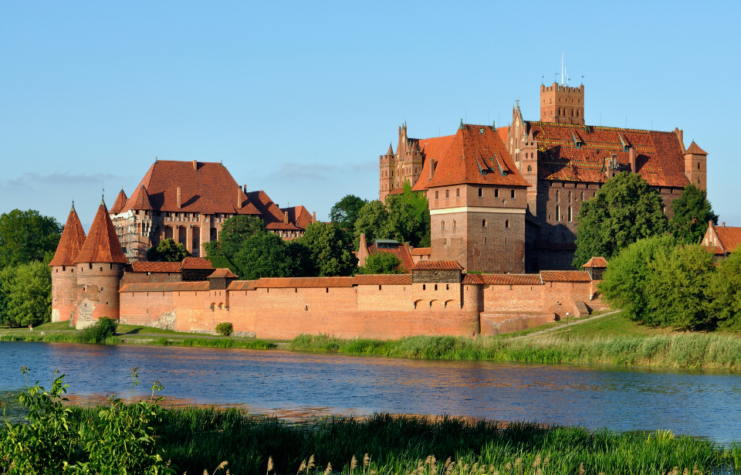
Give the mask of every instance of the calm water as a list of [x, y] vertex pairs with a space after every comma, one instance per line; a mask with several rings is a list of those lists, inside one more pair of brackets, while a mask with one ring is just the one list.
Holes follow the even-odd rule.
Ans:
[[533, 421], [566, 425], [581, 425], [591, 429], [607, 427], [618, 431], [669, 429], [677, 433], [706, 437], [720, 442], [741, 441], [741, 375], [691, 372], [671, 372], [476, 362], [434, 362], [301, 354], [277, 351], [263, 351], [0, 342], [0, 392], [6, 395], [25, 387], [25, 379], [18, 370], [24, 365], [32, 368], [31, 381], [40, 380], [48, 389], [54, 369], [66, 374], [70, 393], [83, 401], [115, 393], [127, 399], [130, 391], [130, 369], [138, 366], [141, 382], [134, 394], [147, 394], [153, 380], [159, 381], [166, 387], [162, 394], [177, 403], [190, 404], [243, 405], [252, 411], [294, 418], [331, 414], [363, 415], [378, 412], [467, 416], [506, 421]]

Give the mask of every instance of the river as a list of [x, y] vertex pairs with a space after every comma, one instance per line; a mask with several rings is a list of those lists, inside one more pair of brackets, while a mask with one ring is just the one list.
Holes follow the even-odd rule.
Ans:
[[724, 373], [472, 362], [424, 361], [307, 354], [278, 351], [224, 350], [220, 349], [0, 342], [0, 390], [6, 400], [25, 387], [26, 380], [19, 370], [23, 365], [31, 368], [30, 379], [50, 388], [54, 370], [64, 373], [73, 401], [90, 402], [114, 393], [127, 400], [131, 390], [131, 368], [138, 367], [141, 384], [135, 388], [135, 395], [147, 395], [153, 379], [165, 386], [161, 394], [172, 404], [205, 404], [241, 406], [254, 412], [299, 419], [332, 414], [363, 415], [379, 412], [465, 416], [503, 421], [533, 421], [550, 424], [579, 425], [592, 429], [607, 428], [619, 431], [668, 429], [676, 433], [705, 437], [723, 443], [741, 440], [741, 375]]

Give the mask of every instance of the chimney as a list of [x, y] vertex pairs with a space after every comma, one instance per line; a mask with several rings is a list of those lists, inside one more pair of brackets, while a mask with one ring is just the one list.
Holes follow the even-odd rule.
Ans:
[[631, 169], [631, 173], [636, 173], [636, 162], [635, 149], [632, 145], [629, 149], [629, 157]]
[[288, 224], [289, 222], [288, 214], [286, 211], [284, 214], [284, 224]]
[[722, 222], [722, 227], [725, 228], [726, 227], [725, 222]]
[[181, 209], [181, 188], [179, 187], [177, 187], [177, 209]]
[[193, 167], [193, 170], [196, 171], [197, 171], [197, 161], [195, 160], [194, 159], [192, 163]]
[[313, 212], [312, 215], [312, 223], [316, 223], [317, 221], [316, 216], [316, 212]]
[[243, 186], [243, 190], [246, 195], [247, 193], [247, 186], [245, 183]]
[[433, 177], [435, 169], [435, 161], [434, 159], [430, 159], [429, 173], [429, 177], [428, 180], [431, 180]]
[[239, 187], [238, 186], [237, 201], [237, 209], [242, 209], [242, 202], [241, 191]]

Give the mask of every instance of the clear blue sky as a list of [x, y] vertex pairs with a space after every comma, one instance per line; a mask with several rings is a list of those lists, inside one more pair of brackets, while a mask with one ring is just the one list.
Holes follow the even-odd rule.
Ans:
[[86, 229], [94, 216], [103, 184], [109, 207], [122, 185], [129, 195], [156, 157], [169, 160], [223, 161], [238, 182], [251, 190], [263, 189], [281, 206], [302, 204], [325, 220], [332, 205], [348, 192], [373, 200], [378, 194], [377, 161], [392, 141], [396, 148], [398, 126], [406, 120], [410, 136], [420, 138], [454, 133], [461, 117], [468, 123], [509, 123], [513, 102], [519, 98], [525, 118], [537, 120], [540, 77], [550, 84], [560, 69], [562, 52], [574, 86], [585, 76], [587, 123], [663, 130], [684, 129], [686, 145], [694, 138], [709, 154], [709, 196], [722, 221], [741, 227], [739, 139], [741, 2], [377, 2], [166, 2], [1, 2], [0, 6], [0, 212], [32, 208], [65, 221], [73, 197]]

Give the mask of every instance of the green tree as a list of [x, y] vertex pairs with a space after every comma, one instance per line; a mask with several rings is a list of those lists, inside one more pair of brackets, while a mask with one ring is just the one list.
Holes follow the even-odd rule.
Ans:
[[250, 280], [258, 279], [262, 277], [289, 277], [293, 275], [295, 264], [290, 251], [285, 242], [276, 234], [268, 232], [259, 232], [245, 238], [237, 255], [232, 258], [239, 278]]
[[741, 330], [741, 252], [732, 253], [732, 254], [720, 263], [712, 277], [708, 293], [712, 301], [712, 315], [717, 321], [719, 327], [736, 330]]
[[0, 268], [21, 264], [27, 264], [34, 261], [42, 262], [51, 252], [52, 256], [59, 242], [63, 228], [63, 226], [52, 217], [43, 216], [36, 210], [23, 211], [16, 209], [0, 215]]
[[362, 274], [401, 274], [406, 272], [400, 259], [394, 254], [387, 252], [378, 252], [367, 256], [364, 266], [358, 268], [358, 272]]
[[352, 251], [352, 245], [346, 234], [335, 223], [311, 223], [307, 228], [303, 236], [297, 240], [308, 250], [308, 256], [313, 264], [313, 270], [317, 276], [350, 276], [357, 270], [357, 259]]
[[235, 261], [236, 257], [240, 253], [243, 242], [248, 238], [259, 233], [265, 233], [265, 223], [262, 219], [251, 216], [238, 215], [227, 219], [224, 221], [221, 232], [219, 233], [218, 240], [204, 243], [204, 248], [208, 258], [214, 267], [219, 268], [228, 268], [234, 272], [239, 274]]
[[159, 242], [158, 245], [147, 250], [146, 256], [148, 261], [153, 262], [180, 262], [191, 255], [182, 243], [177, 243], [170, 237]]
[[660, 326], [673, 326], [681, 329], [692, 330], [713, 328], [713, 321], [710, 317], [710, 308], [708, 296], [709, 285], [714, 271], [713, 256], [700, 244], [678, 246], [672, 249], [665, 249], [657, 253], [654, 261], [650, 264], [651, 274], [648, 287], [649, 298], [647, 312], [650, 318], [643, 321], [647, 323]]
[[13, 267], [6, 267], [0, 271], [0, 320], [10, 326], [26, 326], [30, 324], [36, 325], [50, 321], [51, 313], [51, 270], [44, 262], [33, 262], [29, 264], [23, 264]]
[[671, 205], [674, 215], [669, 221], [669, 228], [673, 235], [681, 242], [690, 244], [700, 242], [706, 231], [710, 222], [717, 224], [718, 216], [713, 212], [712, 207], [706, 196], [706, 192], [697, 188], [695, 185], [691, 184], [684, 189], [681, 196], [672, 202]]
[[674, 238], [670, 236], [657, 236], [640, 240], [630, 245], [609, 261], [609, 265], [600, 284], [599, 289], [605, 299], [611, 306], [623, 309], [629, 318], [634, 321], [651, 323], [651, 316], [648, 312], [649, 296], [648, 284], [652, 275], [652, 264], [656, 258], [657, 253], [672, 249], [676, 243]]
[[386, 224], [389, 219], [389, 214], [385, 205], [377, 199], [369, 202], [360, 210], [358, 218], [355, 224], [354, 249], [358, 249], [359, 245], [359, 238], [361, 234], [365, 234], [367, 242], [372, 242], [377, 238], [385, 238]]
[[360, 210], [369, 202], [354, 195], [346, 195], [331, 208], [329, 215], [331, 222], [336, 224], [343, 230], [352, 232], [354, 229], [355, 223], [358, 218]]
[[639, 239], [664, 234], [667, 229], [667, 219], [663, 212], [663, 202], [657, 191], [651, 189], [646, 181], [637, 174], [623, 172], [610, 179], [597, 193], [595, 197], [582, 203], [577, 220], [576, 243], [577, 247], [572, 265], [579, 268], [592, 257], [601, 256], [610, 259], [622, 250]]

